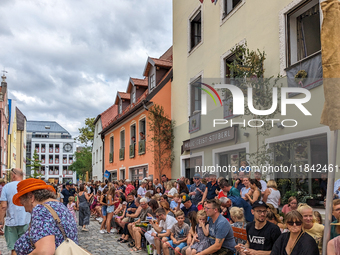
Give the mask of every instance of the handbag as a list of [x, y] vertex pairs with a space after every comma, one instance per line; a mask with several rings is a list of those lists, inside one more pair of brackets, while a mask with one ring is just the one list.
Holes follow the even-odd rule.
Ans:
[[64, 241], [57, 247], [55, 251], [55, 255], [90, 255], [92, 254], [79, 246], [72, 240], [66, 236], [63, 226], [60, 223], [61, 221], [59, 217], [55, 211], [50, 205], [46, 204], [42, 204], [51, 214], [53, 217], [55, 221], [57, 226], [61, 232], [64, 238]]

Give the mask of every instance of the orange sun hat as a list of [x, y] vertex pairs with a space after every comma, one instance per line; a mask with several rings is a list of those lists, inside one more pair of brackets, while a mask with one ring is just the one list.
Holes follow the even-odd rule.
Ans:
[[53, 192], [56, 193], [55, 189], [50, 185], [48, 185], [42, 180], [31, 178], [27, 179], [26, 179], [19, 182], [17, 186], [17, 195], [16, 193], [13, 197], [13, 203], [18, 206], [23, 206], [20, 202], [20, 197], [23, 196], [23, 195], [36, 190], [48, 189], [48, 190]]

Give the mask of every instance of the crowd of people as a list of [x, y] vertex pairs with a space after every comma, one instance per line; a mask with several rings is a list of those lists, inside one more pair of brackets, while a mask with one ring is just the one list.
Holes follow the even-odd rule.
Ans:
[[[281, 208], [281, 195], [274, 180], [264, 181], [260, 172], [254, 173], [254, 179], [250, 178], [251, 174], [244, 169], [234, 179], [229, 181], [222, 177], [218, 178], [214, 175], [207, 175], [203, 178], [198, 172], [192, 177], [193, 184], [187, 179], [183, 177], [177, 180], [170, 180], [164, 175], [159, 179], [127, 180], [81, 183], [77, 185], [70, 183], [63, 185], [48, 185], [44, 181], [32, 179], [22, 180], [22, 170], [12, 169], [12, 181], [4, 186], [1, 193], [0, 228], [4, 225], [4, 216], [6, 215], [5, 237], [9, 249], [18, 254], [28, 254], [35, 251], [54, 255], [54, 251], [64, 240], [49, 210], [54, 210], [61, 220], [61, 226], [69, 238], [78, 243], [78, 223], [80, 231], [89, 232], [88, 226], [91, 217], [100, 223], [100, 234], [119, 234], [118, 242], [127, 244], [131, 251], [138, 252], [144, 249], [154, 249], [154, 254], [169, 254], [171, 250], [178, 254], [218, 254], [222, 255], [283, 254], [291, 255], [300, 254], [316, 255], [321, 254], [324, 228], [321, 215], [307, 204], [301, 203], [294, 197], [289, 198], [288, 203]], [[327, 247], [327, 255], [340, 254], [340, 199], [333, 199], [333, 214], [334, 220], [331, 227], [331, 238]], [[246, 233], [243, 237], [233, 232], [242, 228]]]

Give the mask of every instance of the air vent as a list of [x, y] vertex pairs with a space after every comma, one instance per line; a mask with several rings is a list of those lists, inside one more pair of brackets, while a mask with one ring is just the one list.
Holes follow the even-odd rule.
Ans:
[[50, 126], [45, 126], [45, 129], [50, 129]]

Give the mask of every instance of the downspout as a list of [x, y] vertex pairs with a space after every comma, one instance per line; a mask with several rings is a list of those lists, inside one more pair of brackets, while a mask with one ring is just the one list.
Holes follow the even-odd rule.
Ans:
[[102, 180], [101, 180], [103, 183], [104, 179], [104, 170], [105, 166], [104, 168], [105, 164], [105, 140], [102, 134], [101, 137], [103, 146], [102, 155], [103, 153], [102, 158], [103, 156], [102, 165]]

